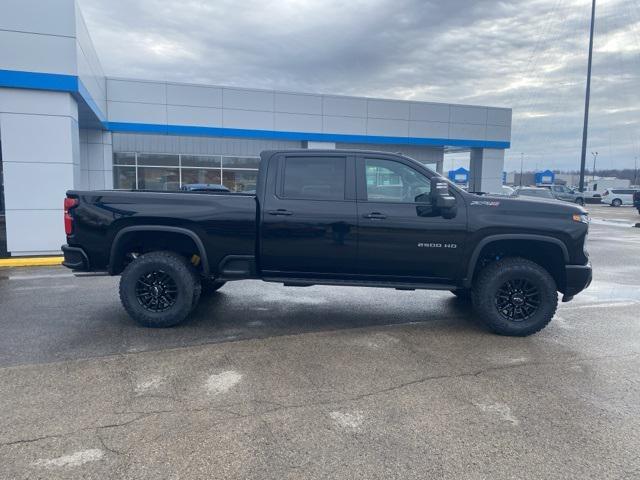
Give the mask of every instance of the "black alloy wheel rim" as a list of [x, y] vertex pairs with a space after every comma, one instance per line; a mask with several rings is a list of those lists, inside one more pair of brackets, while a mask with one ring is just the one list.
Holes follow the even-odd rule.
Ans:
[[506, 282], [499, 288], [496, 294], [495, 303], [497, 310], [504, 319], [514, 322], [520, 322], [528, 320], [538, 311], [541, 302], [539, 289], [532, 283], [524, 279], [514, 279]]
[[136, 284], [136, 297], [141, 306], [147, 310], [156, 313], [164, 312], [172, 307], [176, 302], [178, 291], [177, 286], [173, 278], [168, 274], [161, 270], [144, 273], [137, 281]]

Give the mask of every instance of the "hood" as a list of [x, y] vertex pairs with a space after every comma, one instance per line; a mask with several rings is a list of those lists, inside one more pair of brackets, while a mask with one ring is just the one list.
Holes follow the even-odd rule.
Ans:
[[511, 197], [496, 195], [481, 195], [469, 194], [469, 205], [482, 205], [491, 202], [493, 206], [502, 209], [508, 209], [514, 211], [520, 211], [524, 213], [553, 214], [565, 214], [569, 215], [578, 214], [584, 214], [588, 213], [586, 209], [577, 204], [554, 199], [549, 199], [529, 197]]

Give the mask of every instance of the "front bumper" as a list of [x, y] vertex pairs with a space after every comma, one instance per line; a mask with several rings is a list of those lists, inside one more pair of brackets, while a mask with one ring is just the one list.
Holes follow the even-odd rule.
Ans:
[[83, 249], [78, 247], [72, 247], [64, 244], [61, 248], [64, 255], [64, 259], [62, 265], [75, 271], [89, 271], [90, 267], [89, 260], [87, 255]]
[[565, 271], [566, 285], [565, 287], [564, 296], [569, 299], [583, 290], [589, 287], [592, 280], [592, 268], [590, 262], [585, 265], [565, 265]]

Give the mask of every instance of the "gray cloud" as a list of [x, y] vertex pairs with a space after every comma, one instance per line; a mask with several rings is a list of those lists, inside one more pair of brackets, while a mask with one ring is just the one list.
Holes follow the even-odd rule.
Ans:
[[[243, 1], [79, 0], [105, 70], [109, 75], [264, 88], [503, 106], [514, 108], [513, 142], [507, 157], [507, 169], [519, 167], [520, 151], [525, 153], [526, 167], [577, 168], [580, 152], [590, 0], [450, 0], [446, 2], [418, 0], [303, 0]], [[601, 167], [630, 167], [640, 150], [640, 6], [632, 0], [600, 0], [598, 4], [589, 151], [598, 150]]]

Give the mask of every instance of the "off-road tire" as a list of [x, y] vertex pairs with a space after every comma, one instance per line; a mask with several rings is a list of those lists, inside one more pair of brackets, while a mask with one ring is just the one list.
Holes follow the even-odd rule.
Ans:
[[[481, 270], [474, 282], [472, 293], [472, 300], [474, 308], [481, 319], [490, 330], [497, 334], [511, 336], [528, 336], [541, 330], [550, 322], [554, 315], [558, 304], [558, 296], [556, 283], [551, 275], [541, 266], [529, 260], [518, 257], [508, 257], [489, 265]], [[513, 281], [518, 282], [527, 282], [537, 290], [538, 306], [527, 319], [515, 320], [508, 319], [506, 314], [499, 310], [498, 303], [504, 300], [504, 296], [498, 298], [501, 289]]]
[[202, 293], [205, 295], [211, 294], [215, 292], [225, 285], [225, 281], [214, 280], [209, 278], [202, 278], [201, 283]]
[[[140, 324], [146, 327], [161, 328], [171, 327], [179, 324], [185, 320], [199, 299], [199, 283], [194, 269], [187, 259], [175, 253], [166, 251], [157, 251], [141, 255], [128, 265], [121, 275], [119, 291], [122, 304], [129, 315]], [[169, 277], [175, 288], [175, 296], [170, 306], [161, 311], [153, 311], [143, 305], [137, 292], [139, 282], [143, 276], [154, 272], [161, 272]]]

